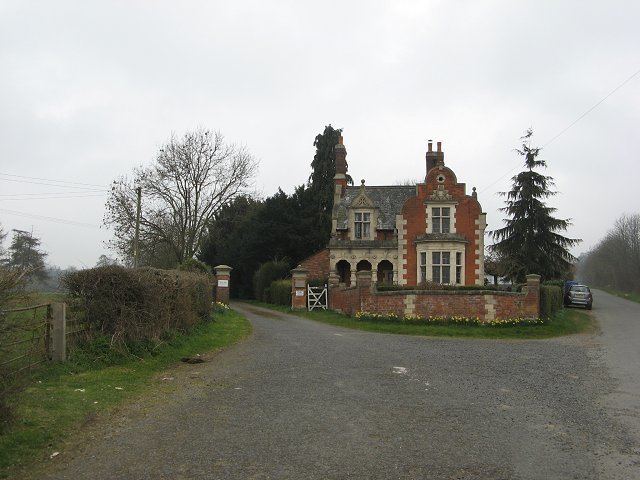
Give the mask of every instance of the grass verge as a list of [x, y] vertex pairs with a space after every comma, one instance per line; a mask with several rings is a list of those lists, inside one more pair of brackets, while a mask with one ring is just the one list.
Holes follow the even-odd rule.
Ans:
[[[613, 295], [632, 301], [640, 304], [640, 293], [630, 292], [625, 292], [608, 288], [601, 288], [606, 292]], [[599, 288], [601, 287], [596, 287]]]
[[376, 322], [359, 320], [353, 317], [331, 311], [293, 311], [288, 307], [252, 301], [251, 304], [287, 313], [291, 313], [306, 318], [337, 326], [374, 332], [430, 336], [464, 337], [469, 338], [518, 339], [541, 339], [590, 331], [595, 328], [595, 322], [592, 316], [582, 310], [572, 308], [560, 310], [549, 322], [542, 325], [524, 326], [502, 326], [498, 327], [454, 325], [412, 325], [407, 323], [393, 322]]
[[[206, 352], [233, 344], [251, 332], [250, 323], [238, 313], [230, 310], [215, 314], [215, 321], [199, 325], [187, 334], [176, 335], [151, 354], [138, 358], [130, 356], [115, 359], [106, 358], [96, 361], [96, 357], [86, 350], [79, 350], [70, 361], [59, 364], [51, 364], [34, 374], [27, 385], [9, 398], [9, 404], [13, 406], [13, 421], [0, 436], [0, 478], [9, 478], [26, 465], [48, 458], [70, 433], [98, 414], [106, 412], [150, 388], [155, 375], [178, 361], [182, 357]], [[115, 365], [107, 365], [114, 361], [119, 362]]]

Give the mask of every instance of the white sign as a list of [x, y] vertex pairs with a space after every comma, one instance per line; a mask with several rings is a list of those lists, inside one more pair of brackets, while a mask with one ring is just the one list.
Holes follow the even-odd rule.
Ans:
[[304, 295], [304, 290], [296, 290], [296, 297], [303, 297]]
[[218, 280], [217, 285], [219, 287], [228, 287], [229, 285], [229, 281], [225, 279], [226, 280]]

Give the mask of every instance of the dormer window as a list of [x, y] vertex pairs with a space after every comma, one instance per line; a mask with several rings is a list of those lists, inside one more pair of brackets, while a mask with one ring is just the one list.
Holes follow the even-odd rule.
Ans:
[[432, 233], [450, 233], [451, 229], [451, 211], [450, 207], [432, 207]]
[[370, 235], [371, 215], [369, 212], [355, 212], [355, 220], [354, 224], [355, 228], [355, 239], [370, 239]]

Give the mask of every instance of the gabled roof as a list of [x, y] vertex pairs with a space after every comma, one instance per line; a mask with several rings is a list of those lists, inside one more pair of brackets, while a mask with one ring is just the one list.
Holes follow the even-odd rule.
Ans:
[[379, 211], [377, 228], [390, 230], [395, 228], [396, 224], [396, 215], [401, 214], [402, 208], [407, 199], [416, 195], [416, 186], [348, 186], [337, 208], [337, 229], [348, 229], [347, 225], [348, 219], [347, 215], [348, 209], [363, 191], [375, 208]]

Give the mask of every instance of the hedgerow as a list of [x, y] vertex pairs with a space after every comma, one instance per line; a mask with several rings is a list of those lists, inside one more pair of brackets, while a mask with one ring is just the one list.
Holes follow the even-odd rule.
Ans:
[[201, 321], [209, 319], [212, 311], [212, 278], [204, 274], [175, 270], [162, 270], [150, 268], [131, 269], [118, 266], [106, 266], [73, 272], [65, 276], [62, 282], [68, 294], [68, 300], [72, 315], [81, 316], [82, 323], [87, 326], [93, 336], [110, 335], [112, 343], [127, 342], [137, 342], [147, 340], [158, 341], [169, 332], [184, 331]]
[[544, 318], [548, 318], [550, 317], [559, 310], [563, 308], [563, 291], [562, 287], [553, 285], [542, 285], [540, 288], [540, 316]]

